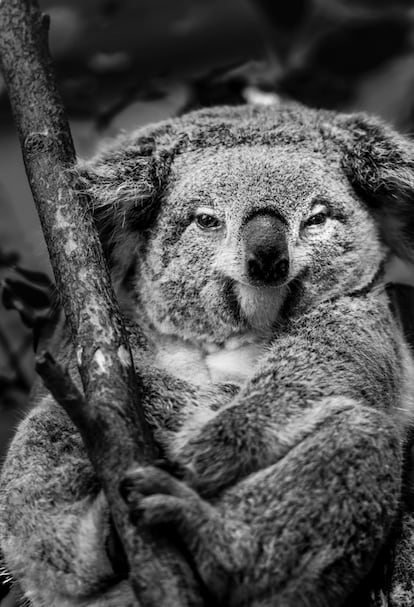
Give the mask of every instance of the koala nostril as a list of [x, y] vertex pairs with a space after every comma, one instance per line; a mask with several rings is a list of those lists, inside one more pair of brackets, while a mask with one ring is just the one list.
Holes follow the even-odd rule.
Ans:
[[274, 275], [281, 280], [283, 280], [287, 278], [289, 270], [289, 263], [287, 259], [282, 259], [276, 263], [274, 267]]
[[256, 257], [252, 256], [247, 260], [247, 269], [249, 277], [253, 279], [258, 279], [262, 274], [262, 265]]
[[264, 282], [270, 284], [276, 284], [281, 282], [287, 278], [289, 270], [289, 261], [285, 258], [276, 257], [272, 255], [261, 253], [262, 254], [250, 255], [247, 261], [247, 270], [250, 280]]

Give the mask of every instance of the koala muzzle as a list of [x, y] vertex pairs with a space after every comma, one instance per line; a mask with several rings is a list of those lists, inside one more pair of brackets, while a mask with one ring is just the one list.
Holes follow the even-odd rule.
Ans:
[[283, 283], [289, 275], [289, 255], [286, 237], [287, 225], [278, 217], [270, 213], [257, 213], [246, 222], [243, 231], [243, 238], [245, 254], [246, 273], [252, 284], [274, 286]]

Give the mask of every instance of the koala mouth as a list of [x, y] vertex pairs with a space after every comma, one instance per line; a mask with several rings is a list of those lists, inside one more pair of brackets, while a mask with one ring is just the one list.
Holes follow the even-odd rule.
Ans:
[[277, 286], [259, 287], [250, 285], [244, 282], [237, 281], [233, 281], [233, 292], [236, 299], [240, 315], [247, 324], [252, 332], [263, 338], [273, 333], [274, 329], [278, 322], [280, 313], [288, 293], [288, 284]]

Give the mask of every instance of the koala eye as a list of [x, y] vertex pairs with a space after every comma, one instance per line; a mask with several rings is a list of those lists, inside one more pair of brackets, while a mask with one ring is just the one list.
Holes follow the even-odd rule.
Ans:
[[208, 209], [198, 209], [195, 216], [195, 221], [198, 227], [203, 230], [218, 230], [222, 228], [223, 224], [221, 220], [214, 214], [212, 210]]
[[320, 225], [324, 224], [327, 221], [328, 217], [328, 213], [326, 209], [325, 209], [316, 213], [310, 217], [305, 221], [305, 227], [308, 227]]

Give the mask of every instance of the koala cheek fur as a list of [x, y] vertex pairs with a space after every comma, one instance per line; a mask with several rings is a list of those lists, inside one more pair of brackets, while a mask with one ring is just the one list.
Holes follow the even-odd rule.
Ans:
[[[411, 143], [375, 119], [360, 115], [342, 115], [289, 104], [276, 108], [214, 108], [193, 113], [126, 135], [77, 170], [81, 187], [91, 198], [95, 219], [117, 288], [122, 295], [134, 359], [142, 381], [145, 412], [167, 457], [166, 470], [153, 466], [133, 468], [121, 486], [132, 517], [156, 529], [178, 535], [215, 605], [298, 607], [344, 605], [373, 567], [398, 518], [402, 502], [403, 457], [408, 428], [413, 416], [413, 361], [385, 291], [384, 263], [392, 255], [414, 261], [414, 155]], [[105, 500], [76, 430], [48, 396], [29, 415], [18, 430], [2, 472], [0, 500], [0, 544], [8, 568], [36, 607], [71, 604], [117, 606], [131, 604], [131, 588], [116, 577], [104, 549], [110, 529]], [[77, 378], [76, 363], [66, 351], [61, 355]], [[137, 547], [137, 562], [149, 554], [145, 545]], [[212, 223], [198, 221], [201, 207]], [[195, 580], [184, 579], [179, 582], [193, 589]]]

